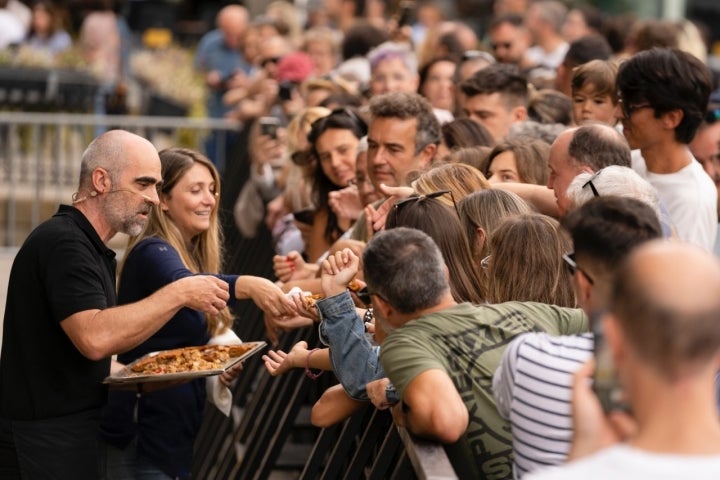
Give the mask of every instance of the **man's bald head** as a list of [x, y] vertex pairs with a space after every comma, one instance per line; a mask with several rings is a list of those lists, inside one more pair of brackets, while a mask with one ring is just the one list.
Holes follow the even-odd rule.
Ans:
[[111, 180], [116, 181], [119, 173], [127, 166], [129, 150], [143, 150], [149, 155], [157, 157], [157, 151], [153, 144], [146, 139], [130, 132], [118, 129], [108, 131], [97, 137], [89, 144], [82, 156], [79, 184], [80, 188], [88, 187], [91, 181], [90, 176], [95, 169], [102, 168], [106, 170]]
[[611, 126], [599, 123], [582, 125], [574, 130], [572, 140], [568, 146], [568, 152], [573, 161], [581, 165], [589, 167], [593, 172], [612, 165], [631, 167], [631, 151], [624, 136]]
[[216, 20], [217, 28], [222, 31], [224, 42], [229, 48], [239, 48], [243, 36], [247, 28], [249, 20], [249, 14], [245, 7], [238, 5], [230, 5], [221, 9], [217, 15]]
[[643, 244], [629, 256], [617, 273], [612, 299], [612, 311], [619, 323], [629, 345], [645, 363], [662, 375], [672, 380], [714, 361], [720, 349], [720, 294], [720, 262], [713, 255], [688, 244], [658, 240]]

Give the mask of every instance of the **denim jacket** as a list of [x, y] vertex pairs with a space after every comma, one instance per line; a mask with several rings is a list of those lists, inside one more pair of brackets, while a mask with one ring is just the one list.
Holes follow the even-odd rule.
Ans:
[[[320, 313], [321, 321], [319, 328], [320, 341], [330, 348], [330, 361], [335, 374], [350, 397], [359, 401], [369, 401], [366, 391], [366, 384], [372, 381], [387, 377], [379, 361], [379, 347], [372, 345], [366, 336], [365, 329], [362, 319], [357, 315], [353, 301], [349, 291], [336, 295], [320, 300], [316, 304]], [[388, 384], [386, 394], [388, 403], [396, 403], [399, 399], [397, 393], [392, 384]]]

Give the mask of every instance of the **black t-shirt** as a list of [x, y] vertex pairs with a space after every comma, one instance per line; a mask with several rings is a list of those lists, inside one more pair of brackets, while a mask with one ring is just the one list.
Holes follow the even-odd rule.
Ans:
[[92, 309], [103, 309], [116, 305], [115, 280], [116, 261], [114, 252], [106, 247], [86, 217], [74, 207], [61, 205], [57, 213], [50, 219], [39, 226], [30, 234], [17, 254], [10, 273], [4, 323], [2, 350], [0, 357], [0, 416], [16, 420], [29, 420], [57, 417], [100, 407], [106, 402], [107, 390], [102, 381], [109, 372], [110, 359], [92, 361], [82, 355], [63, 331], [60, 322], [75, 313]]

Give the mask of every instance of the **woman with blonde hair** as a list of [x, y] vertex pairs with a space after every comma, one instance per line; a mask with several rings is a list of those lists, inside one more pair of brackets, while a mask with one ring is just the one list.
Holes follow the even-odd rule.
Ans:
[[570, 270], [564, 267], [563, 255], [572, 250], [572, 244], [568, 236], [562, 231], [558, 222], [550, 217], [540, 214], [532, 213], [508, 217], [498, 226], [490, 240], [490, 258], [484, 263], [487, 270], [487, 295], [489, 303], [499, 303], [509, 301], [531, 301], [567, 307], [576, 307], [576, 300]]
[[[221, 231], [218, 220], [219, 175], [213, 164], [204, 156], [192, 150], [180, 148], [171, 148], [159, 152], [163, 182], [159, 189], [159, 204], [155, 205], [143, 233], [129, 240], [119, 279], [118, 304], [131, 303], [147, 296], [174, 280], [201, 273], [212, 273], [229, 284], [230, 305], [238, 299], [251, 298], [270, 318], [294, 314], [294, 307], [275, 283], [259, 277], [220, 274], [222, 253]], [[140, 473], [174, 477], [190, 477], [193, 445], [201, 424], [206, 397], [205, 378], [150, 392], [111, 390], [101, 423], [101, 437], [104, 443], [103, 479], [109, 473], [134, 479]], [[207, 344], [212, 337], [221, 336], [224, 343], [238, 340], [232, 331], [233, 317], [227, 308], [214, 317], [184, 307], [155, 334], [139, 346], [118, 356], [120, 363], [129, 363], [150, 352]], [[238, 368], [220, 375], [219, 381], [226, 386], [240, 373]]]
[[441, 190], [449, 190], [452, 194], [452, 200], [448, 194], [437, 199], [447, 206], [452, 206], [453, 198], [456, 203], [468, 195], [477, 191], [489, 189], [490, 185], [482, 173], [477, 169], [469, 165], [460, 163], [449, 163], [434, 167], [424, 173], [411, 183], [412, 188], [419, 194], [429, 194]]

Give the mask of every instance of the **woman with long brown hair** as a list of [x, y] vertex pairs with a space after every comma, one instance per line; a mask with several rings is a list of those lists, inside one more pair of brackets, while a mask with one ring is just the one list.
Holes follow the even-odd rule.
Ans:
[[[230, 285], [230, 304], [238, 299], [250, 298], [269, 315], [274, 317], [293, 314], [295, 309], [279, 288], [266, 278], [220, 274], [222, 254], [221, 231], [218, 222], [219, 175], [213, 164], [204, 156], [190, 149], [171, 148], [160, 152], [163, 182], [158, 193], [160, 203], [155, 205], [143, 233], [129, 240], [120, 273], [118, 303], [130, 303], [145, 297], [174, 280], [201, 273], [215, 274]], [[189, 478], [195, 438], [199, 430], [206, 398], [205, 379], [200, 379], [152, 392], [111, 391], [101, 424], [101, 438], [105, 441], [104, 473], [112, 472], [109, 478], [134, 478], [140, 473]], [[230, 334], [234, 319], [227, 308], [217, 316], [205, 315], [199, 311], [183, 308], [155, 334], [137, 347], [118, 356], [118, 361], [128, 363], [150, 352], [206, 344], [214, 335]], [[238, 375], [239, 369], [221, 375], [220, 382], [226, 386]]]

